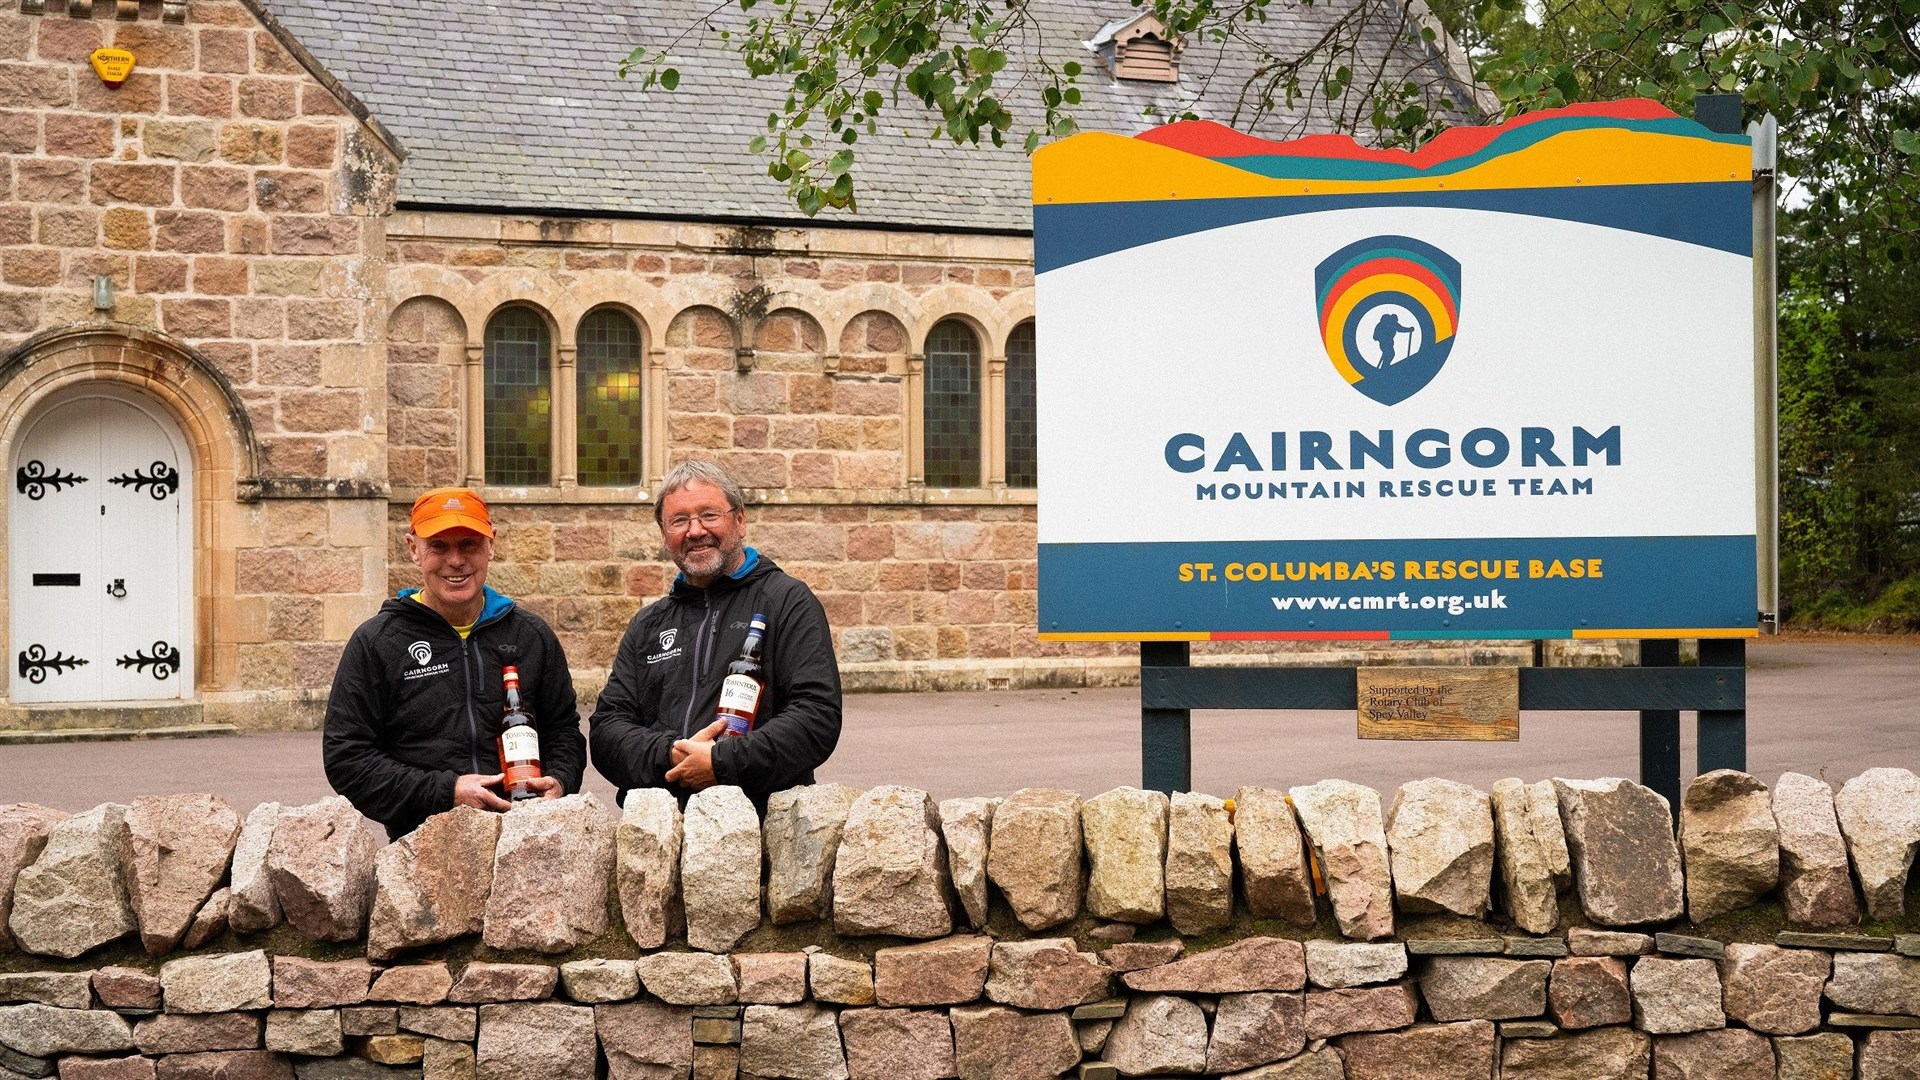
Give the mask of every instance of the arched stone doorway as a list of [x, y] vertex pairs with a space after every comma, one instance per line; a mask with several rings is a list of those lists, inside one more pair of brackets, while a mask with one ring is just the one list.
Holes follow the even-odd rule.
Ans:
[[[228, 686], [237, 631], [231, 575], [236, 547], [244, 547], [245, 505], [261, 495], [260, 451], [245, 409], [227, 379], [198, 354], [163, 334], [122, 325], [97, 323], [51, 330], [11, 348], [0, 362], [0, 458], [7, 471], [0, 486], [8, 539], [0, 554], [6, 586], [0, 673], [9, 707], [51, 706], [67, 715], [47, 714], [54, 726], [119, 727], [158, 724], [198, 722], [130, 704], [192, 703]], [[0, 727], [44, 725], [16, 709], [0, 715]], [[99, 714], [95, 720], [78, 720], [73, 710]]]
[[14, 440], [7, 470], [12, 483], [8, 520], [11, 698], [16, 703], [89, 703], [190, 698], [195, 653], [192, 522], [194, 462], [178, 425], [153, 399], [124, 384], [100, 381], [65, 388], [38, 403]]

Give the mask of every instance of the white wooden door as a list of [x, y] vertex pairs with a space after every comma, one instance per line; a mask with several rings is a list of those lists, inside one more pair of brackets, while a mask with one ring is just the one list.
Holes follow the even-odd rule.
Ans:
[[124, 701], [181, 698], [191, 694], [191, 474], [179, 428], [154, 406], [128, 393], [102, 389], [73, 394], [44, 407], [25, 426], [13, 452], [9, 498], [10, 697], [15, 703]]

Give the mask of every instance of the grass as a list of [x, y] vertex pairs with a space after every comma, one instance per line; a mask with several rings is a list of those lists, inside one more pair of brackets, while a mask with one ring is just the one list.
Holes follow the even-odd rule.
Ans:
[[1863, 600], [1837, 591], [1829, 592], [1795, 608], [1788, 622], [1792, 628], [1890, 634], [1920, 633], [1920, 573], [1893, 582], [1871, 599]]

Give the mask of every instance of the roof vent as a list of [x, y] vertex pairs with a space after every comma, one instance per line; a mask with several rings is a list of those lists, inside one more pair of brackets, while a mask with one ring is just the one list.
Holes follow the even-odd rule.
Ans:
[[1162, 22], [1148, 12], [1107, 23], [1092, 39], [1084, 43], [1112, 73], [1116, 79], [1148, 82], [1171, 83], [1179, 81], [1178, 58], [1185, 44], [1173, 39]]

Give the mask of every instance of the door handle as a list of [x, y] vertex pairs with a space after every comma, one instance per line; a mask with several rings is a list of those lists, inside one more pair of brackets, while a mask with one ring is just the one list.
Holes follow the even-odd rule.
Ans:
[[106, 590], [109, 595], [117, 598], [126, 596], [126, 589], [124, 583], [124, 579], [113, 579], [107, 586]]

